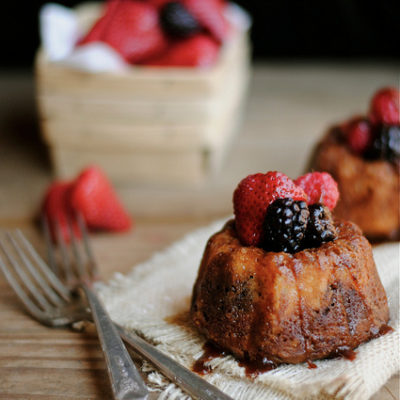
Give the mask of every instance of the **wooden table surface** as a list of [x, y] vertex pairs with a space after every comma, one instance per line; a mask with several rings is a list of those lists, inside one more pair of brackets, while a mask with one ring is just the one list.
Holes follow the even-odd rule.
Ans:
[[[399, 84], [399, 64], [296, 64], [288, 62], [255, 66], [242, 128], [232, 143], [221, 171], [210, 179], [204, 187], [191, 189], [138, 187], [119, 187], [118, 191], [130, 212], [135, 218], [135, 228], [131, 233], [120, 235], [101, 234], [93, 235], [93, 246], [104, 278], [108, 280], [116, 271], [127, 272], [137, 263], [145, 260], [155, 252], [161, 250], [193, 229], [232, 212], [231, 198], [233, 190], [239, 180], [248, 174], [273, 169], [282, 170], [295, 178], [301, 172], [313, 144], [330, 123], [366, 110], [369, 97], [379, 86]], [[111, 399], [103, 359], [96, 336], [63, 330], [45, 328], [27, 316], [12, 291], [0, 275], [0, 399]], [[51, 179], [51, 171], [46, 150], [40, 139], [35, 115], [33, 75], [27, 71], [15, 72], [0, 72], [0, 231], [19, 226], [42, 251], [44, 246], [34, 220], [42, 194]], [[378, 392], [373, 396], [373, 400], [399, 400], [399, 376], [395, 376]]]

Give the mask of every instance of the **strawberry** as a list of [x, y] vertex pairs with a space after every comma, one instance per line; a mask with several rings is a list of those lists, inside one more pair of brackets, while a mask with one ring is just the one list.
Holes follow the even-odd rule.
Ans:
[[183, 4], [189, 11], [211, 35], [221, 44], [226, 39], [229, 34], [230, 28], [229, 24], [223, 13], [224, 5], [220, 0], [182, 0]]
[[150, 59], [145, 63], [146, 65], [157, 66], [195, 67], [210, 67], [216, 63], [219, 53], [219, 45], [210, 37], [204, 34], [199, 34], [190, 38], [179, 41], [173, 44], [165, 53], [158, 57]]
[[321, 203], [326, 206], [332, 211], [335, 207], [339, 197], [339, 192], [338, 187], [336, 182], [329, 173], [323, 172], [312, 172], [304, 175], [300, 177], [295, 180], [295, 184], [302, 188], [308, 196], [308, 204], [310, 205], [318, 203]]
[[137, 63], [162, 52], [167, 48], [168, 42], [163, 33], [159, 24], [159, 17], [157, 8], [152, 4], [141, 1], [130, 1], [114, 0], [110, 2], [105, 14], [80, 43], [88, 43], [92, 41], [102, 41], [108, 44], [121, 54], [129, 63]]
[[259, 173], [250, 175], [241, 181], [234, 192], [233, 201], [236, 230], [239, 238], [244, 245], [259, 246], [263, 241], [263, 226], [268, 207], [272, 203], [277, 199], [284, 198], [291, 198], [296, 201], [305, 201], [307, 197], [303, 190], [295, 185], [293, 181], [283, 173], [274, 171], [265, 174]]
[[79, 228], [73, 217], [73, 212], [69, 204], [69, 193], [72, 187], [72, 182], [66, 182], [56, 181], [50, 185], [45, 195], [42, 205], [42, 211], [46, 217], [54, 241], [57, 242], [57, 223], [62, 236], [66, 243], [69, 243], [70, 239], [70, 229], [68, 224], [68, 220], [71, 221], [71, 226], [77, 238], [81, 236]]
[[400, 124], [400, 118], [399, 113], [400, 105], [399, 107], [400, 99], [400, 91], [395, 88], [387, 87], [380, 90], [376, 92], [371, 101], [370, 106], [369, 117], [372, 124], [379, 124], [396, 125]]
[[130, 218], [119, 201], [115, 192], [107, 178], [99, 168], [95, 167], [89, 167], [80, 174], [74, 183], [70, 191], [70, 195], [69, 199], [71, 206], [76, 212], [80, 212], [89, 228], [97, 230], [125, 231], [130, 228], [132, 223]]
[[373, 140], [373, 136], [371, 126], [368, 119], [361, 117], [356, 117], [348, 122], [345, 133], [346, 133], [347, 140], [350, 147], [355, 154], [361, 155], [368, 149], [371, 144]]
[[82, 45], [93, 42], [97, 41], [101, 41], [102, 36], [109, 23], [112, 19], [116, 9], [119, 3], [119, 0], [111, 0], [106, 3], [104, 11], [102, 15], [96, 22], [86, 35], [78, 43], [78, 45]]

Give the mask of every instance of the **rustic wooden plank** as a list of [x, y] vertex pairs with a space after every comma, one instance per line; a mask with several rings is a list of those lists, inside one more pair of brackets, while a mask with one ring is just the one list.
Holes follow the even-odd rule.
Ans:
[[[81, 370], [69, 369], [39, 368], [41, 369], [21, 367], [19, 368], [1, 368], [1, 383], [0, 394], [6, 394], [13, 393], [15, 394], [29, 396], [30, 394], [43, 395], [53, 394], [56, 399], [59, 396], [65, 396], [75, 398], [80, 398], [91, 397], [96, 398], [111, 399], [112, 395], [110, 390], [106, 370], [92, 369], [87, 374], [83, 374]], [[42, 376], [42, 380], [37, 378]]]
[[26, 357], [24, 358], [15, 356], [13, 357], [1, 357], [1, 368], [25, 368], [40, 369], [44, 368], [51, 369], [63, 369], [86, 370], [90, 370], [97, 369], [102, 370], [106, 369], [104, 360], [99, 358], [89, 359], [62, 359], [58, 358], [54, 359], [52, 358]]
[[397, 374], [390, 379], [376, 394], [372, 396], [370, 400], [399, 400], [400, 398], [400, 378], [399, 374]]

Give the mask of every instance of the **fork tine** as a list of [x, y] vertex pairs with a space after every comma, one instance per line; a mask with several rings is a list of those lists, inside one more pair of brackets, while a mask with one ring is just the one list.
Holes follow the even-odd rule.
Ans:
[[97, 266], [90, 244], [88, 232], [86, 226], [86, 225], [80, 212], [77, 215], [77, 219], [79, 227], [80, 230], [82, 234], [84, 247], [89, 261], [88, 266], [90, 276], [91, 275], [92, 279], [97, 279], [99, 276], [99, 272]]
[[6, 279], [16, 294], [25, 306], [31, 315], [35, 318], [39, 320], [45, 320], [45, 313], [36, 306], [26, 294], [25, 291], [19, 284], [12, 274], [8, 269], [6, 265], [0, 256], [0, 267]]
[[55, 274], [59, 274], [59, 270], [55, 255], [54, 246], [53, 247], [50, 231], [49, 222], [47, 216], [43, 213], [41, 217], [42, 229], [44, 235], [47, 252], [47, 256], [49, 263], [50, 267], [53, 271]]
[[17, 234], [20, 240], [24, 245], [28, 252], [34, 260], [40, 269], [50, 282], [52, 286], [63, 299], [67, 301], [70, 299], [69, 292], [67, 288], [50, 269], [31, 244], [19, 229], [17, 229]]
[[[43, 309], [47, 311], [53, 307], [50, 304], [40, 292], [36, 286], [32, 282], [32, 281], [23, 269], [16, 260], [11, 254], [10, 250], [7, 250], [3, 240], [0, 240], [0, 246], [12, 266], [30, 293], [40, 305]], [[7, 235], [8, 239], [13, 245], [16, 250], [17, 246], [11, 235]]]
[[72, 285], [74, 281], [74, 280], [71, 263], [69, 258], [66, 244], [63, 236], [61, 230], [60, 225], [58, 220], [56, 220], [55, 223], [57, 239], [60, 248], [62, 263], [64, 269], [65, 277], [67, 285]]
[[[57, 293], [46, 281], [30, 261], [24, 252], [21, 247], [11, 235], [10, 235], [13, 245], [23, 263], [31, 275], [52, 303], [57, 306], [63, 303], [62, 299]], [[19, 230], [17, 230], [17, 234], [21, 242], [24, 246], [26, 250], [27, 247], [30, 255], [32, 255], [30, 250], [26, 243], [27, 241]], [[45, 269], [38, 261], [34, 256], [36, 263], [40, 268], [45, 275], [48, 276], [49, 269], [45, 265]]]

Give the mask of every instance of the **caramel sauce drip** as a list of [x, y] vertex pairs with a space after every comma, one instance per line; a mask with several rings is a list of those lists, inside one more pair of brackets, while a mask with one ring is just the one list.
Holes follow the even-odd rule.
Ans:
[[258, 361], [253, 361], [239, 360], [238, 362], [239, 366], [243, 367], [245, 368], [245, 372], [247, 377], [253, 379], [257, 377], [259, 375], [272, 370], [276, 368], [277, 366], [276, 364], [266, 358], [262, 359], [264, 360]]
[[333, 354], [328, 358], [342, 357], [350, 361], [354, 361], [356, 359], [357, 353], [349, 347], [347, 346], [343, 346], [338, 348], [337, 348]]
[[219, 349], [211, 343], [208, 342], [204, 344], [203, 348], [204, 354], [193, 364], [192, 369], [195, 372], [201, 375], [205, 375], [211, 372], [212, 368], [205, 364], [216, 358], [224, 357], [227, 353], [223, 350]]
[[374, 336], [376, 338], [387, 334], [394, 331], [394, 329], [388, 325], [387, 324], [383, 324], [380, 328], [380, 329], [378, 334]]
[[309, 360], [307, 360], [308, 368], [309, 369], [316, 369], [317, 367], [317, 365]]
[[[346, 346], [345, 346], [336, 350], [334, 357], [335, 356], [343, 357], [348, 360], [352, 361], [356, 359], [357, 353], [353, 350]], [[374, 336], [374, 338], [376, 338], [382, 336], [393, 331], [393, 328], [388, 325], [384, 324], [380, 327], [379, 333]]]
[[[203, 347], [204, 352], [200, 358], [193, 364], [192, 369], [195, 372], [201, 375], [205, 375], [212, 372], [212, 368], [207, 364], [214, 359], [226, 356], [228, 353], [218, 348], [208, 341]], [[238, 364], [245, 369], [246, 376], [249, 378], [256, 378], [258, 375], [276, 368], [277, 366], [276, 364], [266, 358], [262, 360], [258, 361], [254, 361], [238, 360]]]

